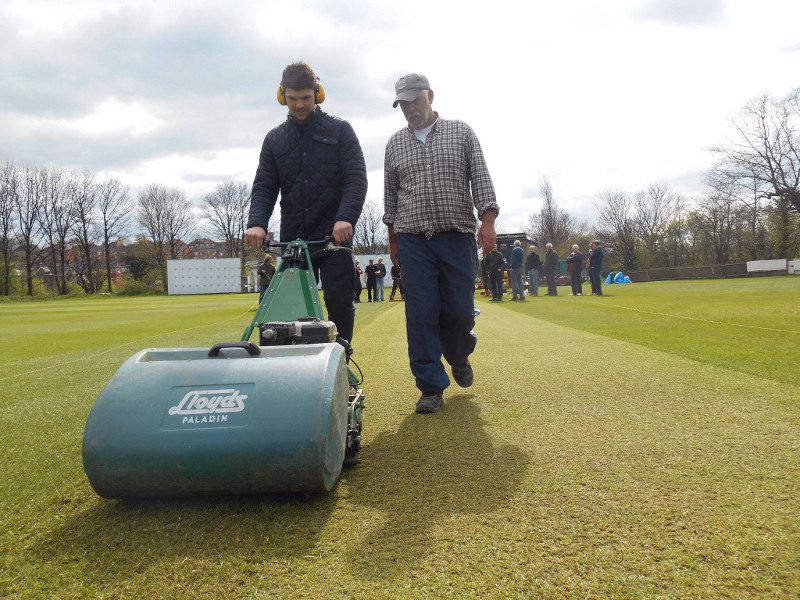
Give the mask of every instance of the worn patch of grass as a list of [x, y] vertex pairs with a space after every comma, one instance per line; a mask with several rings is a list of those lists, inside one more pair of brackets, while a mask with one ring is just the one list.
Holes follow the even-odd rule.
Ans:
[[[253, 296], [82, 299], [0, 306], [2, 381], [6, 402], [0, 417], [5, 472], [0, 484], [0, 597], [375, 598], [795, 597], [800, 593], [800, 506], [796, 498], [800, 477], [800, 385], [768, 365], [742, 367], [754, 338], [726, 333], [724, 327], [674, 318], [652, 323], [653, 315], [615, 307], [614, 302], [669, 315], [692, 305], [673, 294], [719, 294], [699, 302], [719, 317], [712, 304], [729, 302], [719, 282], [692, 282], [665, 293], [669, 285], [651, 284], [619, 288], [606, 298], [536, 298], [527, 303], [479, 304], [476, 384], [468, 389], [450, 388], [443, 412], [425, 417], [412, 413], [417, 396], [408, 368], [402, 303], [361, 304], [357, 310], [356, 355], [367, 377], [363, 464], [347, 472], [331, 494], [250, 498], [220, 498], [143, 502], [106, 502], [93, 494], [81, 469], [80, 444], [85, 417], [97, 393], [126, 357], [142, 347], [201, 346], [238, 337], [252, 314]], [[792, 293], [786, 278], [753, 280], [764, 288], [756, 301], [725, 309], [743, 322], [790, 330], [781, 308], [765, 310], [764, 303]], [[797, 335], [780, 340], [795, 371], [800, 354]], [[726, 355], [702, 353], [707, 345], [724, 347]], [[658, 334], [674, 344], [651, 339]]]

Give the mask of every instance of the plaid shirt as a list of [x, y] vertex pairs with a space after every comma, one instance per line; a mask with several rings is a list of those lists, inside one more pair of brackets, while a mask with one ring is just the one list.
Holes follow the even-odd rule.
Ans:
[[473, 208], [477, 209], [479, 218], [489, 209], [499, 212], [494, 190], [478, 139], [470, 127], [462, 121], [438, 119], [439, 114], [424, 144], [418, 140], [410, 126], [398, 131], [391, 137], [386, 147], [384, 177], [385, 188], [383, 222], [388, 225], [394, 224], [397, 233], [425, 234], [429, 239], [435, 232], [456, 231], [475, 234], [477, 224]]

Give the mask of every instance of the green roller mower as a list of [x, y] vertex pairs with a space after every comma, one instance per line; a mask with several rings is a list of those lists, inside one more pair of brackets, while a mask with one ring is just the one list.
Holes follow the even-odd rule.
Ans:
[[[342, 467], [358, 463], [364, 402], [361, 380], [350, 368], [350, 343], [337, 337], [336, 325], [324, 319], [308, 246], [322, 245], [327, 250], [350, 252], [347, 248], [334, 247], [329, 239], [311, 242], [298, 241], [269, 244], [283, 249], [280, 264], [252, 320], [239, 341], [219, 343], [210, 348], [173, 348], [145, 349], [128, 358], [105, 387], [89, 412], [83, 438], [83, 465], [91, 486], [99, 495], [108, 498], [132, 498], [228, 494], [252, 494], [329, 491], [340, 477]], [[259, 331], [259, 344], [249, 342], [255, 329]]]

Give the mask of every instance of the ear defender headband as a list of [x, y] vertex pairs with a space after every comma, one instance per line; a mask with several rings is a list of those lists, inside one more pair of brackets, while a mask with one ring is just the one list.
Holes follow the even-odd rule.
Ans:
[[[315, 104], [320, 104], [324, 102], [326, 96], [324, 86], [317, 77], [314, 89], [314, 98]], [[278, 87], [276, 96], [279, 104], [283, 106], [287, 106], [283, 82]]]

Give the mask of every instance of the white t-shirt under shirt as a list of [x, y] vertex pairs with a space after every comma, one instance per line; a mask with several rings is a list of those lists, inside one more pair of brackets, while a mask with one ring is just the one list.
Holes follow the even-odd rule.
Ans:
[[428, 135], [434, 126], [436, 121], [430, 125], [421, 129], [413, 129], [416, 138], [421, 142], [425, 144]]

